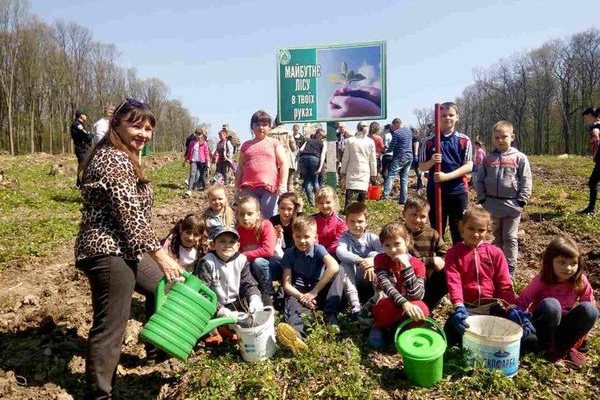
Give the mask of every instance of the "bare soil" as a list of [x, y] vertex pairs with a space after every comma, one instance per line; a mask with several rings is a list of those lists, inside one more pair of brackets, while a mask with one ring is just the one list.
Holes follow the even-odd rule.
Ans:
[[[9, 266], [0, 272], [0, 398], [17, 400], [78, 399], [83, 396], [86, 337], [91, 323], [91, 303], [87, 278], [74, 267], [72, 244], [60, 247], [56, 255], [49, 258]], [[138, 336], [143, 315], [142, 297], [134, 296], [132, 316], [125, 335], [114, 398], [125, 399], [161, 399], [186, 397], [179, 389], [186, 385], [177, 379], [184, 370], [183, 364], [172, 359], [150, 367], [144, 363], [145, 352]], [[517, 281], [528, 282], [538, 270], [542, 251], [551, 238], [562, 231], [550, 221], [539, 215], [523, 218], [520, 235], [520, 257]], [[205, 193], [196, 192], [192, 199], [178, 197], [155, 209], [153, 222], [156, 232], [163, 238], [176, 220], [191, 211], [199, 211], [204, 207]], [[578, 241], [590, 259], [588, 270], [593, 286], [600, 287], [600, 238], [592, 236], [579, 236]], [[535, 179], [564, 179], [553, 175], [551, 171], [537, 170]], [[161, 167], [155, 161], [150, 168]], [[583, 183], [575, 182], [574, 187]]]

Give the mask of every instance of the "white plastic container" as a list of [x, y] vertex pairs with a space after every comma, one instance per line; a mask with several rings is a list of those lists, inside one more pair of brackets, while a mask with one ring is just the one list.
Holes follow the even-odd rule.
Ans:
[[271, 307], [265, 307], [264, 309], [255, 313], [254, 318], [256, 327], [244, 328], [234, 324], [234, 329], [238, 337], [238, 342], [243, 360], [250, 362], [258, 362], [263, 361], [271, 357], [276, 352], [276, 346], [274, 320], [274, 309]]
[[470, 350], [469, 360], [472, 365], [483, 367], [489, 369], [497, 369], [502, 371], [506, 376], [510, 377], [516, 375], [518, 371], [520, 350], [520, 342], [523, 332], [522, 328], [517, 324], [507, 319], [495, 316], [481, 315], [467, 317], [467, 322], [469, 326], [463, 337], [463, 348]]

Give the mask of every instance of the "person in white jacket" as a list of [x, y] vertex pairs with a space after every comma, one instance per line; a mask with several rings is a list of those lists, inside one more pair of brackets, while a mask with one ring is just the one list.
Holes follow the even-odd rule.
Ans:
[[340, 170], [341, 179], [345, 180], [345, 202], [343, 212], [345, 214], [346, 207], [350, 204], [356, 195], [357, 201], [364, 203], [370, 182], [376, 178], [377, 174], [376, 152], [373, 140], [367, 136], [368, 124], [365, 120], [358, 123], [356, 135], [346, 140], [346, 147], [342, 159]]
[[114, 106], [107, 106], [104, 110], [104, 116], [94, 123], [92, 130], [94, 138], [94, 144], [98, 143], [106, 134], [108, 132], [110, 120], [112, 117], [114, 110]]

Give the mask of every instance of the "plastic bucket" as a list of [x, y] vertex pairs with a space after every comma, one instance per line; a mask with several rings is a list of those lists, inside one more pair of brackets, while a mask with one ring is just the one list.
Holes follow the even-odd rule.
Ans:
[[246, 362], [256, 362], [263, 361], [269, 358], [275, 353], [276, 349], [274, 319], [274, 309], [271, 307], [265, 307], [262, 311], [257, 311], [254, 315], [254, 321], [256, 326], [248, 328], [243, 328], [238, 325], [234, 325], [234, 329], [238, 337], [238, 341], [242, 357]]
[[382, 187], [380, 186], [374, 185], [370, 185], [367, 192], [367, 198], [370, 200], [379, 200], [381, 197], [382, 191]]
[[486, 315], [480, 315], [476, 316], [468, 316], [467, 321], [469, 327], [463, 336], [463, 348], [470, 351], [467, 357], [472, 365], [477, 366], [481, 366], [490, 370], [495, 369], [500, 370], [507, 376], [513, 376], [517, 374], [518, 370], [520, 350], [520, 341], [523, 332], [521, 327], [517, 324], [507, 319], [499, 317]]
[[421, 387], [430, 387], [434, 385], [442, 378], [443, 370], [443, 355], [447, 346], [446, 341], [446, 337], [442, 328], [436, 321], [430, 318], [423, 319], [424, 325], [408, 329], [403, 332], [404, 327], [413, 322], [411, 319], [407, 320], [398, 327], [395, 334], [395, 344], [396, 348], [403, 358], [404, 370], [409, 380], [414, 384]]

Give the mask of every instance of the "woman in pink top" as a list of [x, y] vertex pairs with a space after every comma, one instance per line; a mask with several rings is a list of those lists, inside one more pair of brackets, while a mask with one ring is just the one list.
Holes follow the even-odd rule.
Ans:
[[288, 167], [284, 148], [278, 140], [267, 136], [271, 128], [272, 118], [267, 112], [260, 110], [251, 115], [251, 129], [255, 138], [243, 143], [240, 150], [239, 167], [236, 172], [236, 187], [240, 196], [250, 195], [259, 199], [262, 217], [268, 219], [274, 215], [276, 210], [278, 195], [285, 192], [288, 178]]

